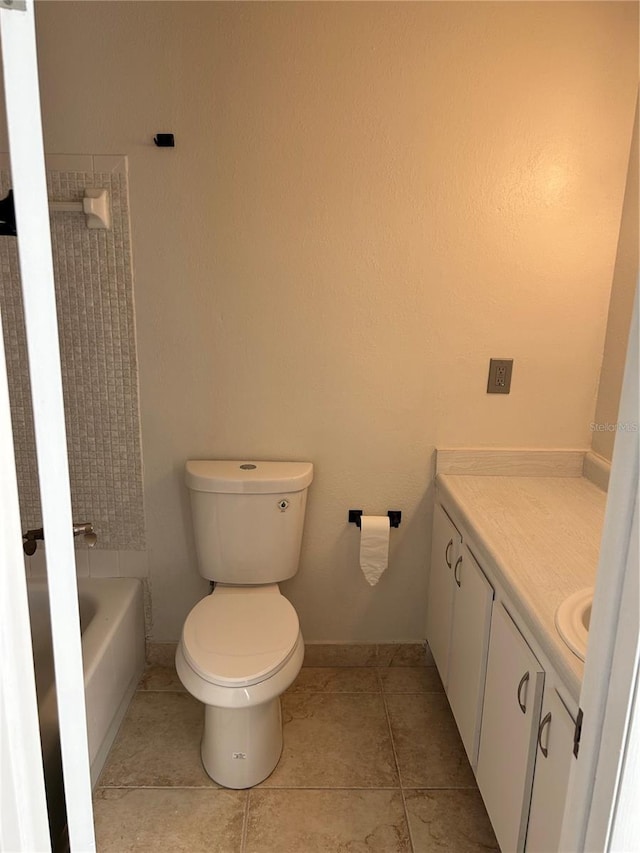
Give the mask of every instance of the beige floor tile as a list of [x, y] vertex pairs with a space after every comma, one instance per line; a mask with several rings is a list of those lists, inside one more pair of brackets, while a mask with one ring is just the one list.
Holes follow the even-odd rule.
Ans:
[[374, 790], [370, 791], [354, 790], [328, 791], [308, 790], [282, 791], [255, 789], [250, 794], [246, 853], [367, 853], [410, 853], [411, 849], [400, 792]]
[[246, 793], [216, 789], [203, 790], [185, 789], [112, 789], [98, 789], [94, 797], [94, 814], [98, 853], [203, 853], [238, 853], [241, 849]]
[[378, 647], [374, 644], [305, 644], [304, 667], [339, 667], [344, 666], [353, 667], [378, 666]]
[[172, 691], [185, 692], [185, 689], [177, 675], [175, 667], [152, 665], [147, 667], [143, 674], [137, 689], [141, 691]]
[[363, 693], [380, 692], [380, 684], [378, 678], [378, 669], [373, 667], [303, 667], [297, 679], [289, 689], [289, 693]]
[[426, 665], [427, 659], [424, 646], [420, 644], [380, 644], [378, 647], [378, 665], [383, 666], [417, 666]]
[[147, 643], [146, 652], [147, 663], [151, 665], [156, 665], [169, 667], [174, 665], [177, 646], [177, 643]]
[[215, 785], [202, 768], [200, 757], [200, 743], [204, 719], [204, 706], [187, 693], [171, 692], [136, 692], [115, 741], [99, 783], [101, 787], [137, 786], [176, 787], [181, 786], [198, 787]]
[[475, 787], [475, 780], [445, 695], [436, 693], [422, 694], [386, 694], [385, 699], [387, 704], [402, 786], [412, 788], [432, 787], [455, 788]]
[[435, 666], [419, 666], [415, 667], [403, 666], [396, 666], [378, 669], [381, 680], [382, 688], [385, 693], [430, 693], [437, 692], [442, 693], [444, 689], [437, 670]]
[[271, 776], [261, 784], [265, 787], [305, 787], [398, 787], [399, 783], [381, 694], [326, 694], [287, 694], [282, 698], [284, 745], [281, 761]]
[[444, 850], [453, 853], [486, 853], [492, 851], [500, 852], [479, 792], [475, 790], [424, 790], [422, 791], [405, 791], [405, 798], [409, 822], [415, 853], [439, 853]]

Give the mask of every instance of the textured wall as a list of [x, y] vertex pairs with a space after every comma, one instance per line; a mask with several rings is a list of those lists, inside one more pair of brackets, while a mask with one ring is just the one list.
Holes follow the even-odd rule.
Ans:
[[[92, 521], [98, 536], [97, 550], [139, 550], [145, 547], [145, 538], [131, 260], [126, 172], [123, 160], [117, 161], [116, 171], [93, 171], [93, 157], [75, 158], [90, 171], [48, 170], [48, 197], [60, 201], [79, 200], [85, 187], [103, 187], [109, 189], [112, 214], [112, 230], [87, 230], [83, 215], [57, 212], [51, 216], [53, 253], [73, 515], [76, 521]], [[42, 526], [39, 496], [26, 345], [16, 239], [3, 236], [0, 240], [0, 300], [5, 336], [22, 522], [25, 528]], [[11, 185], [9, 172], [0, 170], [0, 194], [3, 198]], [[67, 165], [75, 159], [67, 156]]]
[[[129, 158], [146, 506], [155, 641], [175, 640], [188, 610], [207, 587], [196, 573], [183, 466], [190, 457], [307, 458], [315, 463], [300, 572], [284, 589], [298, 609], [306, 639], [383, 642], [422, 637], [427, 584], [433, 448], [437, 445], [589, 447], [637, 87], [637, 8], [630, 3], [173, 3], [40, 3], [37, 11], [46, 145], [51, 153], [72, 150], [126, 153]], [[349, 506], [376, 513], [400, 507], [404, 522], [393, 534], [391, 566], [377, 587], [369, 588], [357, 569], [358, 532], [345, 522]], [[507, 397], [485, 395], [489, 356], [515, 358], [512, 393]], [[158, 130], [176, 133], [176, 150], [157, 150], [150, 141]]]
[[628, 172], [608, 318], [604, 352], [594, 422], [592, 449], [607, 459], [611, 460], [618, 427], [618, 412], [633, 302], [637, 286], [639, 270], [639, 242], [640, 229], [639, 206], [639, 157], [638, 114], [636, 110], [636, 119], [630, 153]]

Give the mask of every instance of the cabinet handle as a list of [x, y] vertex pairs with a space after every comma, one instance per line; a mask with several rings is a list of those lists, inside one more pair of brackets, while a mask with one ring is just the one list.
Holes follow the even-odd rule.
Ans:
[[452, 564], [449, 559], [449, 555], [450, 549], [453, 545], [453, 539], [450, 539], [446, 547], [445, 554], [445, 561], [448, 567], [452, 569]]
[[463, 560], [462, 556], [460, 556], [456, 562], [454, 569], [454, 578], [459, 588], [461, 586], [461, 582], [458, 575], [458, 569]]
[[517, 691], [517, 700], [520, 708], [523, 714], [526, 714], [527, 709], [525, 704], [522, 702], [521, 695], [522, 689], [528, 682], [531, 674], [527, 671], [522, 677], [519, 683]]
[[543, 719], [540, 724], [538, 732], [538, 745], [544, 757], [547, 758], [548, 754], [548, 746], [546, 747], [542, 745], [542, 734], [545, 727], [550, 724], [552, 717], [551, 712], [548, 712]]

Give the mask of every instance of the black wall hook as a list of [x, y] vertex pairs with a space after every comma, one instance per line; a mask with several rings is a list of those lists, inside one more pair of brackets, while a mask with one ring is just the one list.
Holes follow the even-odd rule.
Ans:
[[17, 236], [17, 230], [15, 214], [15, 209], [13, 195], [13, 191], [10, 189], [6, 198], [0, 200], [0, 236]]
[[174, 134], [170, 133], [159, 133], [154, 136], [153, 141], [157, 147], [175, 147], [175, 139]]
[[[358, 509], [350, 509], [348, 512], [348, 522], [356, 524], [358, 528], [361, 528], [361, 518], [363, 514], [363, 511]], [[390, 523], [390, 527], [397, 528], [401, 522], [401, 511], [397, 510], [391, 510], [387, 512]]]

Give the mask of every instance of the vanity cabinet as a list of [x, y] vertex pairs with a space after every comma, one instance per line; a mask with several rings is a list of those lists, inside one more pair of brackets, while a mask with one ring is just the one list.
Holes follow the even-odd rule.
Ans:
[[449, 517], [438, 503], [434, 511], [431, 563], [428, 594], [426, 635], [428, 643], [445, 689], [447, 688], [454, 591], [453, 570], [461, 558], [462, 537]]
[[463, 545], [461, 553], [454, 564], [453, 575], [453, 611], [449, 658], [447, 696], [472, 768], [476, 768], [480, 733], [480, 725], [485, 685], [486, 667], [494, 590], [467, 546]]
[[493, 606], [478, 760], [476, 774], [478, 784], [500, 848], [507, 853], [521, 853], [524, 849], [535, 760], [535, 752], [545, 672], [503, 605], [497, 601]]
[[526, 853], [551, 853], [559, 849], [562, 820], [573, 754], [575, 721], [556, 690], [546, 688], [538, 731], [535, 771], [526, 844]]

